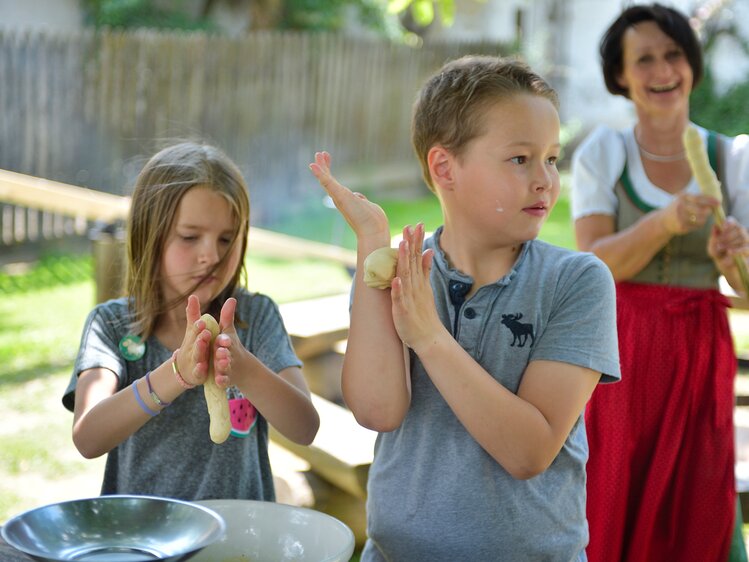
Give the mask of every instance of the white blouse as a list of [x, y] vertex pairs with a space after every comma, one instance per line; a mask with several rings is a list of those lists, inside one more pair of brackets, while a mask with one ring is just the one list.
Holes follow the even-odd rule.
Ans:
[[[571, 205], [573, 219], [595, 214], [617, 215], [617, 201], [614, 191], [615, 185], [622, 173], [626, 161], [629, 175], [633, 188], [644, 202], [655, 208], [666, 207], [676, 195], [664, 191], [649, 180], [645, 173], [634, 133], [634, 127], [621, 132], [606, 126], [599, 126], [588, 135], [575, 151], [572, 161]], [[726, 165], [725, 189], [728, 194], [730, 214], [743, 225], [749, 226], [749, 135], [743, 134], [731, 139], [725, 155]], [[696, 181], [693, 177], [685, 188], [687, 192], [696, 194], [700, 192]], [[707, 137], [707, 130], [695, 125], [705, 142]]]

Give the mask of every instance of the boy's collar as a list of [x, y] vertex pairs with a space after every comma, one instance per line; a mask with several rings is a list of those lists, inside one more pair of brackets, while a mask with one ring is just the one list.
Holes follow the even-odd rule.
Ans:
[[[443, 250], [440, 243], [440, 238], [443, 230], [443, 226], [439, 226], [434, 232], [431, 238], [425, 241], [425, 247], [430, 248], [434, 251], [433, 266], [437, 268], [441, 273], [452, 281], [471, 285], [475, 282], [471, 276], [457, 269], [451, 267]], [[536, 239], [532, 239], [522, 244], [521, 249], [510, 271], [494, 283], [497, 285], [508, 285], [513, 279], [524, 262], [529, 251]]]

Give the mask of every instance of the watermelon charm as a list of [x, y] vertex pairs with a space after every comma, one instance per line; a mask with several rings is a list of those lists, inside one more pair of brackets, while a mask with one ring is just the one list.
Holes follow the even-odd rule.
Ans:
[[231, 425], [231, 435], [238, 437], [247, 437], [256, 423], [258, 415], [256, 409], [248, 399], [242, 397], [238, 398], [233, 398], [229, 399], [229, 406]]

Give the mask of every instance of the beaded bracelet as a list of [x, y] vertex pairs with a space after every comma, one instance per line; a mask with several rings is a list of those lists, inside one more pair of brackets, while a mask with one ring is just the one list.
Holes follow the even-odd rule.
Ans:
[[190, 389], [195, 388], [196, 385], [187, 383], [181, 375], [178, 368], [176, 360], [177, 354], [179, 352], [179, 348], [174, 351], [172, 358], [172, 369], [179, 384], [184, 388], [189, 390]]
[[159, 406], [163, 408], [169, 406], [172, 402], [166, 402], [160, 399], [156, 393], [153, 389], [150, 380], [150, 373], [152, 372], [148, 371], [145, 376], [147, 384], [149, 394], [152, 400]]
[[141, 397], [137, 388], [137, 380], [131, 386], [137, 402], [141, 409], [151, 417], [155, 417], [159, 412], [151, 409], [147, 406]]

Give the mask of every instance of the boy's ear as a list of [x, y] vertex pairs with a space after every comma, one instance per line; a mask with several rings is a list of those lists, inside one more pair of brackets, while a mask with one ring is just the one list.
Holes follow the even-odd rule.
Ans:
[[443, 189], [452, 189], [454, 181], [453, 172], [454, 157], [448, 150], [441, 146], [437, 145], [431, 148], [427, 155], [427, 162], [432, 181], [435, 186], [439, 186]]

